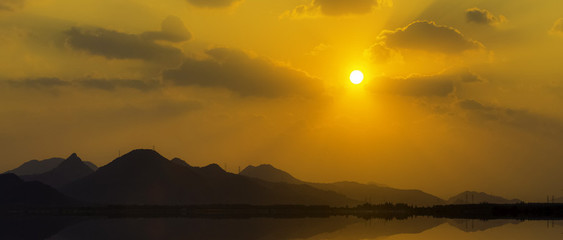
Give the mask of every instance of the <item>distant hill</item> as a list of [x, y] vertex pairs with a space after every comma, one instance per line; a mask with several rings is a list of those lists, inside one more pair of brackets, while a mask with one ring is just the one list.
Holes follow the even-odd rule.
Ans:
[[516, 199], [509, 200], [499, 196], [492, 195], [482, 192], [469, 191], [465, 191], [448, 199], [446, 203], [449, 204], [470, 204], [489, 203], [502, 204], [519, 203], [523, 201]]
[[25, 182], [16, 175], [12, 173], [0, 174], [0, 208], [14, 206], [67, 206], [77, 204], [78, 202], [62, 194], [55, 189], [45, 184], [35, 181], [29, 182]]
[[[19, 176], [31, 175], [35, 175], [45, 173], [54, 169], [66, 159], [56, 157], [55, 158], [51, 158], [43, 160], [31, 160], [24, 163], [18, 167], [14, 169], [8, 171], [5, 173], [13, 173]], [[85, 164], [93, 170], [96, 171], [98, 167], [94, 164], [88, 161], [84, 161]]]
[[430, 194], [417, 190], [403, 190], [372, 184], [362, 184], [354, 182], [319, 183], [308, 183], [295, 178], [286, 172], [276, 168], [271, 165], [261, 165], [257, 167], [250, 166], [241, 171], [241, 175], [252, 177], [272, 182], [283, 182], [297, 184], [306, 184], [313, 187], [324, 190], [337, 192], [355, 200], [365, 202], [376, 204], [389, 202], [394, 203], [403, 203], [421, 206], [429, 206], [443, 204], [444, 200]]
[[256, 178], [271, 182], [281, 182], [293, 184], [304, 184], [304, 182], [295, 178], [290, 174], [284, 171], [278, 169], [268, 164], [264, 164], [255, 167], [251, 165], [242, 170], [239, 174], [245, 176]]
[[34, 175], [21, 176], [21, 178], [27, 181], [39, 181], [55, 188], [61, 188], [67, 184], [77, 180], [93, 173], [94, 171], [74, 153], [52, 170], [45, 173]]
[[273, 183], [234, 174], [228, 173], [215, 164], [200, 168], [181, 165], [168, 160], [155, 151], [139, 149], [130, 152], [114, 160], [88, 176], [74, 182], [63, 188], [63, 192], [74, 198], [100, 203], [123, 204], [154, 204], [167, 205], [190, 204], [255, 204], [259, 205], [274, 204], [285, 204], [328, 205], [339, 206], [358, 203], [337, 193], [320, 190], [304, 185], [295, 185], [284, 183]]
[[5, 173], [13, 173], [19, 176], [41, 174], [49, 171], [55, 168], [56, 167], [66, 159], [60, 158], [49, 158], [51, 159], [39, 160], [32, 160], [24, 163], [18, 167]]
[[418, 206], [430, 206], [444, 204], [444, 200], [440, 198], [420, 190], [408, 190], [398, 189], [370, 184], [362, 184], [354, 182], [337, 182], [335, 183], [311, 183], [311, 186], [321, 189], [334, 191], [345, 195], [351, 198], [374, 204], [378, 204], [390, 202], [391, 203], [403, 203]]

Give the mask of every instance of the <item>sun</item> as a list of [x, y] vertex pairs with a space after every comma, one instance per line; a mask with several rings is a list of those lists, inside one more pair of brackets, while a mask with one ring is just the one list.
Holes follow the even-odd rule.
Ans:
[[350, 81], [354, 84], [359, 84], [363, 81], [364, 77], [364, 75], [361, 71], [357, 70], [355, 70], [351, 72], [350, 77]]

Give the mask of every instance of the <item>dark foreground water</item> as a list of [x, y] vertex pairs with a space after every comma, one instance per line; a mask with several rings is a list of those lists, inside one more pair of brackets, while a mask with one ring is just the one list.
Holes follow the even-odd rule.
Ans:
[[157, 239], [232, 239], [251, 240], [258, 239], [271, 240], [294, 239], [344, 239], [348, 240], [371, 239], [406, 240], [475, 239], [500, 239], [523, 240], [542, 239], [546, 240], [555, 239], [563, 239], [563, 221], [545, 221], [493, 220], [486, 221], [457, 219], [440, 219], [420, 217], [403, 220], [391, 220], [375, 219], [367, 220], [354, 217], [310, 218], [284, 219], [258, 218], [246, 219], [202, 219], [168, 218], [122, 219], [69, 217], [12, 217], [8, 218], [0, 218], [0, 239]]

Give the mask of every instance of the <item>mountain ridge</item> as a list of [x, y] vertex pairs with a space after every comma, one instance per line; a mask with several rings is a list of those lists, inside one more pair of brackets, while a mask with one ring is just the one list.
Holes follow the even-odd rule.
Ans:
[[74, 198], [101, 203], [124, 204], [153, 204], [168, 205], [191, 204], [254, 204], [258, 205], [279, 204], [330, 205], [341, 206], [357, 202], [337, 193], [321, 190], [308, 186], [302, 186], [283, 183], [273, 183], [226, 172], [214, 163], [202, 168], [197, 167], [183, 166], [172, 162], [155, 151], [148, 149], [137, 149], [126, 154], [101, 167], [95, 172], [84, 178], [74, 182], [62, 189], [64, 193]]
[[446, 201], [438, 197], [424, 192], [420, 190], [408, 190], [396, 189], [374, 184], [364, 184], [348, 181], [329, 183], [315, 183], [307, 182], [297, 179], [290, 174], [269, 164], [263, 164], [255, 167], [251, 165], [244, 169], [240, 174], [246, 176], [273, 182], [284, 182], [296, 184], [303, 184], [324, 190], [337, 192], [355, 200], [377, 204], [389, 202], [394, 203], [404, 203], [414, 205], [429, 206], [442, 204]]

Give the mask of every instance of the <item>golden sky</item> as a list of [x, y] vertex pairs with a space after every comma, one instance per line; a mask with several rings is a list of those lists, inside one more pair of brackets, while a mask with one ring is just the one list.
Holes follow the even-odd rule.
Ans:
[[[233, 172], [250, 164], [270, 163], [304, 180], [319, 182], [346, 180], [380, 183], [399, 188], [418, 188], [445, 198], [465, 190], [476, 190], [532, 201], [544, 201], [546, 195], [563, 195], [563, 14], [563, 1], [492, 0], [232, 0], [0, 0], [0, 169], [9, 170], [28, 160], [62, 156], [75, 152], [84, 159], [103, 166], [122, 152], [155, 146], [167, 158], [179, 157], [194, 165], [205, 165], [216, 162]], [[359, 85], [352, 84], [347, 77], [354, 70], [361, 70], [367, 78]]]

